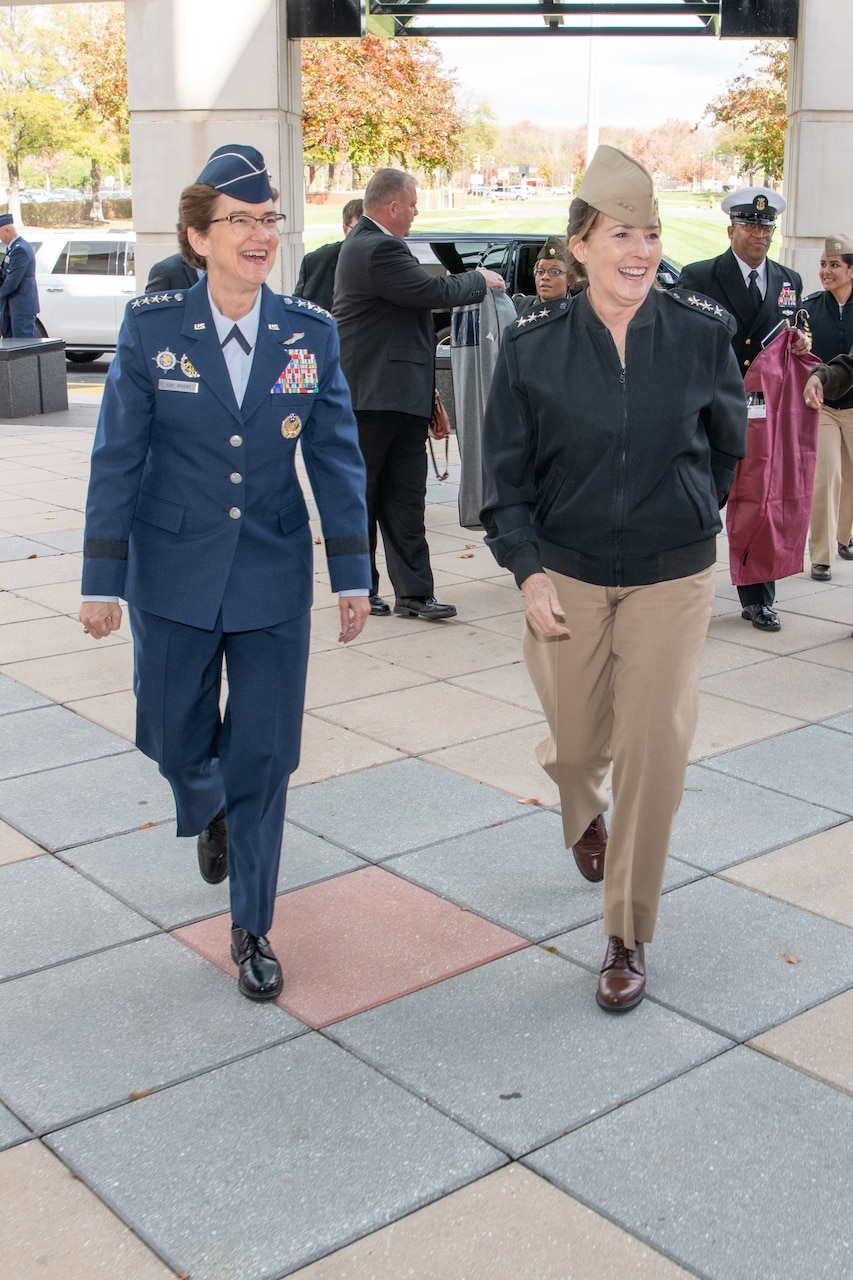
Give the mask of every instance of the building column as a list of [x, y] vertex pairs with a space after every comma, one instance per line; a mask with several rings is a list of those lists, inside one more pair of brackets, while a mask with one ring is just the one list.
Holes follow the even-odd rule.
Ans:
[[788, 204], [784, 219], [783, 261], [802, 274], [805, 293], [819, 289], [818, 265], [825, 238], [836, 230], [853, 234], [853, 166], [849, 164], [853, 124], [853, 77], [850, 73], [850, 0], [800, 0], [799, 38], [789, 45], [788, 127], [785, 150], [785, 194]]
[[268, 283], [279, 291], [293, 287], [302, 251], [303, 195], [300, 45], [286, 40], [286, 0], [125, 0], [134, 224], [137, 233], [136, 278], [141, 291], [152, 263], [177, 250], [176, 225], [180, 191], [195, 180], [213, 149], [229, 142], [255, 146], [264, 156], [288, 223], [277, 264]]

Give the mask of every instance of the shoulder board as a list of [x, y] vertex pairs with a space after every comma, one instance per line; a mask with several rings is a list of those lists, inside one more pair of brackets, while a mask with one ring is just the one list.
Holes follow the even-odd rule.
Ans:
[[670, 298], [691, 310], [728, 323], [730, 315], [727, 309], [710, 297], [692, 290], [681, 289], [677, 287], [663, 291], [662, 296]]
[[282, 295], [281, 300], [286, 307], [291, 307], [298, 310], [306, 311], [329, 320], [333, 319], [331, 313], [324, 308], [312, 302], [307, 299], [290, 295]]
[[827, 291], [820, 289], [812, 293], [802, 299], [802, 304], [803, 306], [814, 301], [822, 296], [824, 296]]
[[134, 310], [157, 308], [166, 305], [180, 304], [184, 301], [185, 293], [179, 290], [174, 292], [150, 293], [133, 299], [130, 304]]
[[531, 307], [528, 311], [524, 312], [510, 328], [520, 330], [526, 329], [531, 330], [541, 326], [544, 321], [564, 315], [567, 311], [570, 299], [561, 299], [547, 303], [543, 302]]

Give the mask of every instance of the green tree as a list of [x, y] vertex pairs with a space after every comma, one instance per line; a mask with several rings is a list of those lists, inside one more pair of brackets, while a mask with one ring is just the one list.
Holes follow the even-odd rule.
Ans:
[[773, 183], [781, 179], [784, 165], [784, 146], [787, 123], [786, 105], [788, 65], [787, 45], [780, 41], [765, 41], [750, 50], [757, 63], [753, 72], [740, 74], [729, 82], [724, 92], [707, 105], [706, 112], [717, 123], [731, 125], [740, 134], [740, 152], [743, 168], [749, 170], [750, 177], [762, 169], [768, 182]]
[[50, 25], [37, 21], [30, 9], [0, 8], [0, 150], [6, 163], [9, 179], [9, 208], [16, 220], [20, 219], [20, 167], [29, 156], [51, 155], [62, 148], [72, 127], [71, 112], [53, 90], [64, 82], [65, 74], [61, 61], [56, 52]]
[[70, 93], [75, 106], [77, 127], [69, 141], [69, 150], [89, 158], [92, 189], [92, 205], [89, 216], [94, 221], [104, 221], [101, 200], [102, 172], [104, 165], [127, 157], [129, 149], [128, 137], [129, 117], [127, 86], [125, 31], [123, 6], [85, 5], [79, 21], [75, 21], [69, 39], [69, 56], [73, 71], [73, 81]]
[[459, 152], [464, 125], [455, 103], [455, 83], [444, 69], [440, 51], [431, 41], [419, 39], [391, 39], [369, 36], [362, 40], [302, 42], [303, 150], [312, 178], [316, 166], [348, 161], [357, 169], [392, 163], [423, 168], [430, 174], [440, 167], [450, 167]]

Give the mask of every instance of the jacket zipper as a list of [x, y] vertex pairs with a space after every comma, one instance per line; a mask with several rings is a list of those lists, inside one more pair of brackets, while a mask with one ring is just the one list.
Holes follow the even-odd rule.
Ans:
[[[616, 516], [614, 524], [615, 554], [615, 586], [622, 586], [624, 569], [622, 552], [623, 548], [622, 535], [623, 529], [625, 486], [627, 464], [627, 434], [626, 372], [620, 361], [620, 383], [622, 390], [622, 434], [619, 483], [617, 490], [617, 499]], [[618, 359], [620, 359], [611, 335], [610, 336]]]

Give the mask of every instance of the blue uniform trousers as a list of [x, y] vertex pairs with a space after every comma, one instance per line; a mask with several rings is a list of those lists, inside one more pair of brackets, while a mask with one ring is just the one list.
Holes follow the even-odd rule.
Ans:
[[[134, 689], [137, 700], [137, 747], [156, 762], [175, 796], [178, 836], [198, 835], [223, 808], [226, 812], [232, 923], [257, 936], [266, 934], [272, 923], [288, 782], [299, 760], [310, 625], [309, 612], [266, 629], [229, 633], [222, 630], [220, 620], [213, 632], [174, 622], [131, 606], [129, 610], [135, 645]], [[228, 697], [224, 715], [220, 717], [220, 690], [224, 657], [227, 672]]]

